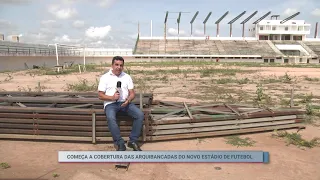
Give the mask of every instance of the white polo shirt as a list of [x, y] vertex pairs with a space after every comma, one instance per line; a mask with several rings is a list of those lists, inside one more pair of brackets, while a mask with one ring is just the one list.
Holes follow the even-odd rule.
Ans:
[[[114, 94], [117, 90], [117, 82], [120, 81], [121, 81], [121, 85], [120, 96], [118, 100], [120, 102], [124, 102], [129, 95], [129, 89], [133, 89], [134, 87], [133, 82], [131, 76], [123, 72], [118, 76], [117, 76], [112, 73], [112, 69], [110, 69], [109, 72], [105, 73], [100, 79], [100, 81], [98, 87], [98, 91], [102, 91], [105, 92], [105, 95], [111, 96], [115, 95]], [[105, 107], [105, 106], [116, 101], [104, 101], [104, 109]]]

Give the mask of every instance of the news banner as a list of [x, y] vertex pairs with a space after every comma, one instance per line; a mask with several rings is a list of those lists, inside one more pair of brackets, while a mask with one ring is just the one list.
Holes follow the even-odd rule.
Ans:
[[269, 163], [269, 153], [262, 151], [58, 151], [58, 161], [62, 163], [71, 162], [110, 162], [119, 163], [124, 162], [153, 163], [171, 163], [175, 162], [186, 163], [195, 163], [199, 162], [204, 163], [216, 163], [220, 162], [231, 163]]

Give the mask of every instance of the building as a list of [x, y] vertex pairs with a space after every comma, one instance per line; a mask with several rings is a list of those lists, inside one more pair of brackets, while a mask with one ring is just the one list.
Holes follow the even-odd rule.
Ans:
[[270, 20], [263, 20], [256, 24], [256, 27], [253, 29], [256, 39], [261, 40], [287, 40], [304, 41], [309, 33], [310, 35], [311, 24], [307, 24], [304, 20], [291, 20], [284, 22], [282, 21], [284, 20], [276, 20], [272, 19]]

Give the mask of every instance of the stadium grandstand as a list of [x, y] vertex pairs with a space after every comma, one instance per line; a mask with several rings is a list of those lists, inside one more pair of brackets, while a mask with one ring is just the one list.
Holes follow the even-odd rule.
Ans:
[[[257, 11], [245, 18], [240, 24], [242, 24], [242, 37], [233, 37], [232, 30], [232, 25], [241, 17], [245, 16], [246, 10], [235, 17], [228, 22], [230, 26], [230, 37], [220, 37], [219, 23], [230, 13], [228, 11], [215, 21], [217, 28], [215, 37], [209, 36], [206, 31], [206, 24], [211, 15], [211, 11], [203, 21], [204, 27], [204, 31], [203, 36], [193, 37], [192, 25], [199, 12], [197, 11], [190, 22], [191, 26], [191, 32], [190, 36], [179, 36], [179, 29], [181, 11], [177, 19], [178, 29], [178, 37], [167, 36], [167, 22], [169, 12], [166, 12], [164, 22], [164, 36], [152, 36], [152, 25], [151, 28], [151, 36], [142, 38], [138, 31], [135, 46], [131, 49], [114, 49], [92, 48], [83, 46], [79, 46], [56, 44], [41, 44], [21, 43], [18, 36], [9, 41], [4, 41], [4, 35], [0, 35], [0, 58], [4, 56], [51, 56], [57, 59], [57, 65], [59, 65], [58, 57], [85, 57], [92, 57], [91, 60], [95, 57], [109, 57], [119, 55], [129, 57], [134, 60], [143, 59], [151, 60], [159, 59], [163, 60], [168, 59], [203, 59], [222, 62], [259, 62], [270, 63], [274, 62], [281, 63], [320, 63], [320, 38], [318, 38], [318, 23], [316, 23], [314, 37], [308, 38], [311, 33], [311, 25], [304, 20], [292, 20], [301, 13], [298, 12], [286, 18], [282, 19], [277, 15], [271, 15], [271, 11], [258, 18], [246, 29], [246, 24], [256, 15]], [[249, 37], [245, 37], [245, 32], [250, 32]], [[267, 19], [270, 14], [272, 18]], [[92, 63], [89, 58], [88, 63]], [[1, 64], [5, 61], [0, 61]]]

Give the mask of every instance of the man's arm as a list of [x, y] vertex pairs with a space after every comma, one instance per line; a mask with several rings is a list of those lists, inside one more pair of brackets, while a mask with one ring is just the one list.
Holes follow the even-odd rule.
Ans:
[[111, 96], [105, 95], [105, 92], [101, 91], [98, 91], [98, 96], [100, 100], [109, 101], [114, 101], [118, 99], [119, 97], [119, 93], [115, 93], [115, 95]]
[[134, 89], [129, 89], [129, 95], [127, 99], [129, 102], [130, 104], [132, 101], [135, 97], [135, 93]]

